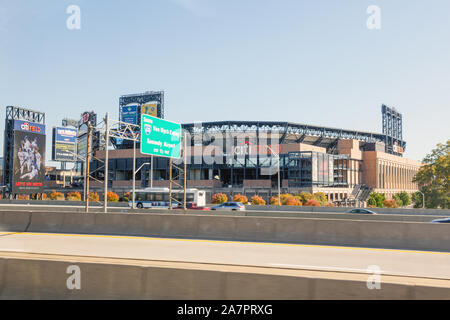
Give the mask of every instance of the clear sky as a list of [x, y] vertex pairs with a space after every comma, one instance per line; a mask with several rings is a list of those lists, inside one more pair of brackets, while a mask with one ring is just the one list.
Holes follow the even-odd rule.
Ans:
[[[118, 118], [118, 100], [121, 95], [152, 90], [165, 90], [166, 118], [178, 122], [233, 120], [278, 120], [375, 132], [381, 132], [381, 103], [386, 104], [402, 112], [404, 117], [404, 139], [408, 142], [406, 157], [421, 160], [436, 144], [450, 139], [450, 0], [221, 0], [38, 0], [0, 0], [0, 147], [2, 154], [5, 106], [11, 105], [22, 106], [46, 112], [47, 144], [50, 145], [51, 126], [59, 125], [63, 117], [78, 118], [83, 111], [95, 110], [102, 118], [107, 111], [114, 118]], [[70, 30], [65, 26], [69, 15], [65, 12], [69, 5], [78, 5], [81, 10], [81, 30]], [[366, 23], [369, 16], [366, 11], [369, 5], [377, 5], [381, 10], [381, 30], [368, 30]]]

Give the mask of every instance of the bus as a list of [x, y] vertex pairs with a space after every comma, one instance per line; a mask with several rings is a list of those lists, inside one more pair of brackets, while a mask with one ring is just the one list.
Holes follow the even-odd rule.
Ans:
[[[169, 188], [147, 188], [145, 189], [140, 189], [135, 191], [135, 204], [136, 208], [169, 208]], [[194, 205], [195, 206], [202, 207], [206, 205], [206, 192], [201, 190], [191, 188], [186, 190], [186, 202]], [[184, 191], [177, 189], [172, 191], [173, 197], [181, 203], [184, 201]], [[132, 190], [130, 193], [129, 206], [132, 207]], [[178, 202], [172, 200], [172, 206], [175, 207], [178, 205]]]

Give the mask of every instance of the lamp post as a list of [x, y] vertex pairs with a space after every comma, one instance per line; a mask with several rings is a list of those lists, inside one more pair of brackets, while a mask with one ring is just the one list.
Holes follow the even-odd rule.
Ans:
[[425, 209], [425, 196], [423, 192], [419, 191], [418, 192], [422, 194], [422, 204], [423, 204], [422, 208]]
[[273, 154], [275, 154], [278, 160], [278, 205], [281, 206], [281, 186], [280, 179], [281, 181], [280, 174], [281, 174], [280, 171], [280, 154], [276, 152], [269, 146], [267, 146]]
[[133, 183], [132, 200], [132, 207], [134, 210], [135, 204], [135, 175], [146, 165], [150, 165], [150, 163], [144, 163], [135, 171], [133, 171]]

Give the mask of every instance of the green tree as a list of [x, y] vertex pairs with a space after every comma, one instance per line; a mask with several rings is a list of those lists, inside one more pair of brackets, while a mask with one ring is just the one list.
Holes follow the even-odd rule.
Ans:
[[450, 186], [449, 182], [450, 172], [450, 139], [444, 144], [440, 144], [427, 155], [423, 161], [424, 164], [415, 177], [413, 181], [418, 183], [420, 190], [425, 194], [426, 206], [428, 208], [435, 208], [439, 207], [443, 209], [447, 209], [450, 208]]

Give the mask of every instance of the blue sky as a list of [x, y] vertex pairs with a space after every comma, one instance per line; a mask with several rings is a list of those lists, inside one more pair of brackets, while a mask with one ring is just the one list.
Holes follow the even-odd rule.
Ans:
[[[408, 144], [406, 157], [421, 160], [436, 144], [449, 139], [450, 99], [450, 2], [446, 0], [417, 1], [413, 0], [339, 0], [137, 0], [133, 1], [115, 0], [64, 0], [16, 1], [0, 0], [0, 133], [4, 131], [4, 115], [6, 105], [19, 105], [46, 112], [47, 133], [65, 117], [77, 118], [84, 110], [95, 110], [102, 116], [108, 111], [113, 118], [118, 118], [118, 100], [120, 95], [151, 90], [166, 90], [166, 118], [178, 122], [229, 120], [279, 120], [375, 132], [381, 132], [381, 103], [397, 108], [404, 116], [404, 137]], [[68, 30], [66, 9], [71, 3], [81, 8], [81, 30]], [[368, 5], [378, 5], [381, 10], [381, 30], [369, 30], [366, 26]], [[0, 142], [0, 153], [3, 149], [3, 137]]]

